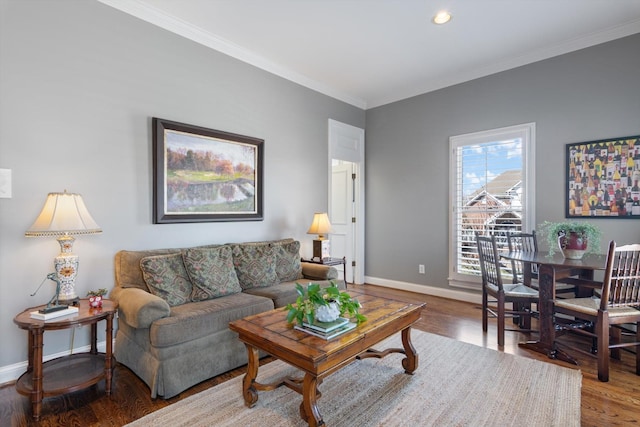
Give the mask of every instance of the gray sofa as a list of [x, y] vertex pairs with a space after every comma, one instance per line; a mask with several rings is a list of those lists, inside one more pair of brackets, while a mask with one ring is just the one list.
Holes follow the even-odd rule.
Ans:
[[299, 242], [292, 239], [283, 240], [207, 246], [202, 247], [118, 252], [115, 256], [115, 286], [109, 297], [119, 304], [115, 351], [116, 360], [129, 368], [150, 387], [151, 397], [169, 398], [200, 382], [247, 363], [246, 348], [228, 328], [228, 322], [283, 306], [296, 300], [295, 283], [320, 283], [327, 286], [331, 280], [344, 289], [345, 285], [335, 268], [323, 265], [300, 262]]

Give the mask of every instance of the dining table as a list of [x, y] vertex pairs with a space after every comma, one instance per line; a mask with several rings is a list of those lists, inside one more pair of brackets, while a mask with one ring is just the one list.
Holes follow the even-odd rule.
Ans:
[[520, 347], [526, 348], [546, 355], [550, 358], [560, 360], [577, 365], [577, 361], [569, 354], [557, 348], [556, 341], [556, 330], [564, 328], [556, 322], [554, 314], [554, 302], [556, 281], [562, 279], [563, 283], [570, 282], [577, 286], [583, 286], [588, 289], [592, 290], [598, 286], [598, 282], [594, 281], [594, 272], [605, 269], [606, 261], [606, 255], [600, 254], [585, 254], [582, 259], [569, 259], [564, 257], [562, 253], [556, 252], [552, 253], [541, 251], [534, 252], [522, 251], [512, 251], [501, 257], [523, 263], [524, 276], [523, 280], [524, 284], [530, 286], [531, 282], [531, 264], [538, 264], [538, 278], [539, 300], [538, 304], [539, 320], [539, 335], [537, 340], [518, 343]]

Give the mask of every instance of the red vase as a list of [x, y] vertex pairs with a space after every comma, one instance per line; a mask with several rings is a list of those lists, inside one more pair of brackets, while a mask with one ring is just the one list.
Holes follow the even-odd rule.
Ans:
[[569, 232], [569, 235], [560, 234], [558, 238], [558, 244], [565, 258], [570, 259], [581, 259], [584, 255], [587, 249], [588, 242], [586, 237], [574, 232]]

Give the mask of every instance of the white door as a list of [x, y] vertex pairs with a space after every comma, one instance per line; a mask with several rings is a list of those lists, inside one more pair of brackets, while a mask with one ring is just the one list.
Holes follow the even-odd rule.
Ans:
[[[332, 168], [332, 177], [330, 197], [331, 199], [329, 216], [332, 225], [331, 242], [331, 256], [339, 258], [346, 257], [347, 260], [346, 271], [347, 282], [353, 282], [353, 270], [351, 261], [355, 260], [354, 231], [354, 224], [352, 219], [354, 215], [353, 172], [353, 163], [334, 160]], [[335, 268], [342, 269], [341, 266]]]
[[[329, 154], [328, 163], [330, 182], [329, 207], [330, 219], [334, 232], [331, 236], [332, 256], [337, 257], [345, 256], [347, 260], [347, 281], [359, 284], [364, 283], [364, 189], [364, 130], [356, 127], [329, 119]], [[337, 165], [334, 177], [334, 165]]]

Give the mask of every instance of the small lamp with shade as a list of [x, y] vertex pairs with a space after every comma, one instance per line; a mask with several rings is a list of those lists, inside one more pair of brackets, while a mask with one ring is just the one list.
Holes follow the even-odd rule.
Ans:
[[33, 224], [24, 234], [28, 237], [45, 237], [56, 236], [61, 249], [60, 253], [54, 260], [55, 272], [46, 277], [57, 282], [56, 294], [48, 306], [55, 300], [55, 306], [65, 308], [64, 304], [77, 304], [79, 298], [75, 291], [75, 282], [80, 258], [72, 252], [74, 240], [73, 235], [95, 234], [103, 232], [89, 213], [80, 194], [68, 193], [65, 189], [64, 193], [49, 193], [41, 212]]
[[327, 234], [332, 233], [332, 227], [327, 213], [315, 213], [312, 223], [307, 232], [307, 234], [317, 234], [318, 238], [313, 240], [313, 258], [323, 259], [330, 257], [330, 242], [327, 238]]

